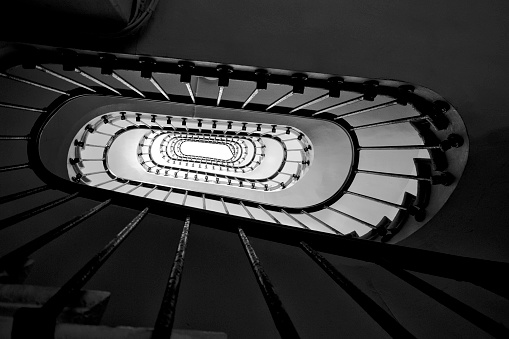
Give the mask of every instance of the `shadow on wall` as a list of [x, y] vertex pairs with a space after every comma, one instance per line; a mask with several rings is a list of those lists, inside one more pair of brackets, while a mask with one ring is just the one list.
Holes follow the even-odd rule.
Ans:
[[99, 0], [77, 1], [43, 0], [17, 0], [4, 3], [0, 12], [0, 40], [15, 42], [20, 41], [61, 46], [68, 46], [75, 43], [85, 43], [91, 45], [107, 47], [109, 44], [118, 47], [131, 38], [117, 40], [112, 44], [109, 38], [122, 38], [131, 36], [148, 21], [159, 0]]
[[475, 253], [475, 257], [507, 262], [509, 255], [509, 230], [506, 223], [500, 220], [509, 220], [509, 211], [507, 207], [509, 178], [507, 174], [509, 167], [509, 159], [506, 155], [509, 148], [509, 128], [502, 128], [490, 132], [477, 138], [476, 142], [471, 143], [469, 158], [465, 171], [456, 190], [434, 219], [430, 220], [423, 229], [419, 230], [411, 237], [402, 241], [401, 245], [435, 250], [446, 253]]

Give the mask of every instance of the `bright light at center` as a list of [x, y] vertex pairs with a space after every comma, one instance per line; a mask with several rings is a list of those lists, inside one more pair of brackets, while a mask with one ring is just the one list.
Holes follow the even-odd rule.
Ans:
[[198, 142], [188, 141], [184, 141], [181, 146], [181, 151], [184, 155], [189, 156], [195, 156], [202, 157], [213, 158], [221, 160], [227, 160], [232, 159], [233, 155], [229, 148], [225, 145], [219, 144]]

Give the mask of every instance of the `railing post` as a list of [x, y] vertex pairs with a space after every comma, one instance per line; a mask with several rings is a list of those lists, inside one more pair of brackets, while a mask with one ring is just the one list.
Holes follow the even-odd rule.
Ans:
[[5, 135], [0, 135], [0, 140], [3, 141], [26, 141], [30, 140], [30, 136], [28, 135], [21, 136]]
[[11, 171], [28, 168], [30, 167], [30, 164], [26, 163], [26, 164], [13, 165], [0, 167], [0, 172], [6, 172]]
[[68, 302], [73, 300], [82, 288], [93, 276], [134, 229], [148, 212], [148, 208], [144, 208], [127, 226], [84, 266], [53, 296], [40, 308], [21, 308], [15, 313], [13, 321], [11, 339], [37, 338], [44, 339], [53, 338], [56, 324], [56, 318]]
[[83, 88], [94, 93], [96, 92], [95, 90], [85, 85], [70, 78], [53, 71], [52, 70], [40, 65], [35, 65], [35, 68], [43, 72], [48, 74], [65, 81], [72, 84]]
[[39, 206], [26, 211], [4, 219], [0, 220], [0, 230], [4, 229], [15, 224], [32, 217], [47, 210], [73, 199], [78, 196], [79, 192], [75, 193]]
[[49, 187], [48, 185], [44, 185], [42, 186], [20, 192], [0, 197], [0, 204], [11, 202], [24, 197], [40, 192], [47, 190]]
[[187, 216], [183, 228], [181, 236], [176, 253], [164, 294], [163, 299], [157, 318], [152, 335], [152, 339], [163, 338], [170, 338], [173, 326], [178, 295], [181, 277], [183, 272], [185, 252], [187, 246], [189, 229], [190, 227], [190, 216]]
[[0, 271], [4, 269], [8, 271], [13, 268], [15, 269], [17, 265], [23, 261], [31, 254], [50, 242], [69, 231], [82, 222], [110, 204], [111, 199], [109, 199], [104, 202], [94, 207], [88, 211], [51, 230], [31, 241], [0, 258]]
[[265, 272], [255, 252], [246, 235], [242, 229], [238, 227], [238, 233], [244, 248], [246, 255], [247, 255], [261, 291], [264, 297], [273, 319], [281, 337], [284, 338], [300, 338], [289, 316], [283, 306], [281, 301], [276, 293], [272, 284], [268, 276]]
[[12, 75], [0, 72], [0, 77], [3, 77], [11, 80], [16, 81], [30, 85], [40, 88], [45, 89], [50, 91], [68, 96], [71, 95], [66, 92], [43, 84], [32, 81]]
[[217, 66], [217, 68], [218, 73], [219, 71], [218, 81], [218, 85], [219, 89], [217, 98], [216, 102], [216, 106], [219, 106], [222, 96], [224, 89], [225, 88], [229, 86], [230, 75], [233, 71], [233, 67], [226, 65], [221, 65]]
[[377, 265], [379, 265], [397, 277], [451, 310], [473, 324], [496, 338], [509, 338], [509, 331], [506, 327], [471, 307], [430, 284], [411, 273], [387, 262], [388, 261], [380, 260]]
[[395, 319], [390, 315], [374, 301], [365, 294], [341, 273], [329, 262], [325, 258], [303, 241], [301, 241], [300, 246], [308, 256], [312, 259], [362, 308], [390, 335], [395, 338], [416, 338]]
[[[195, 67], [194, 63], [186, 61], [179, 61], [178, 65], [181, 70], [180, 81], [180, 82], [185, 84], [191, 99], [193, 103], [195, 103], [195, 99], [193, 91], [191, 85], [192, 72]], [[201, 127], [201, 125], [198, 126]]]
[[36, 108], [34, 107], [30, 107], [19, 105], [1, 102], [0, 103], [0, 107], [2, 107], [14, 109], [29, 111], [40, 113], [44, 113], [47, 112], [43, 109]]

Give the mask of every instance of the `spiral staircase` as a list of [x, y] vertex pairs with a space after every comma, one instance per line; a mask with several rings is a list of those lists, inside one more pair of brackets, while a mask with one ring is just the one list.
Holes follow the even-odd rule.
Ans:
[[[507, 329], [501, 324], [423, 280], [410, 271], [470, 282], [507, 299], [507, 291], [497, 273], [507, 267], [502, 263], [398, 246], [397, 242], [421, 228], [439, 211], [452, 193], [466, 163], [468, 141], [464, 125], [455, 109], [431, 90], [395, 81], [307, 74], [164, 58], [120, 55], [19, 44], [4, 50], [1, 74], [4, 91], [0, 105], [6, 118], [20, 133], [1, 136], [2, 152], [10, 162], [1, 168], [2, 176], [19, 173], [24, 180], [13, 181], [12, 193], [1, 196], [6, 215], [0, 223], [3, 232], [16, 229], [17, 224], [85, 198], [96, 202], [91, 208], [75, 212], [75, 216], [38, 234], [17, 238], [14, 230], [2, 241], [22, 244], [2, 253], [3, 295], [7, 295], [2, 335], [13, 338], [66, 336], [93, 337], [101, 318], [109, 298], [106, 292], [82, 290], [85, 285], [148, 213], [185, 222], [153, 330], [140, 331], [139, 337], [168, 337], [172, 332], [187, 242], [193, 240], [191, 223], [216, 230], [237, 233], [280, 336], [294, 338], [300, 336], [261, 263], [250, 240], [256, 238], [300, 248], [384, 330], [393, 337], [413, 337], [411, 332], [322, 255], [326, 253], [375, 264], [495, 337], [506, 337]], [[29, 256], [74, 230], [79, 230], [83, 221], [116, 205], [141, 212], [59, 289], [22, 285], [34, 263]], [[229, 159], [183, 151], [188, 143], [228, 148]], [[12, 202], [36, 201], [47, 192], [57, 193], [49, 202], [11, 212]], [[117, 329], [119, 337], [136, 330]], [[11, 306], [16, 299], [26, 300], [17, 306]], [[221, 334], [191, 333], [213, 337]], [[391, 167], [379, 159], [391, 159]]]

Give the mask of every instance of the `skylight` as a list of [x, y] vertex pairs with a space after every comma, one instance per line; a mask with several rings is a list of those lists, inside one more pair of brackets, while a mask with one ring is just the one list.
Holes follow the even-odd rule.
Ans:
[[182, 143], [180, 150], [184, 155], [189, 156], [201, 157], [208, 158], [212, 158], [220, 160], [228, 160], [232, 158], [233, 154], [227, 146], [223, 144], [201, 142], [191, 141], [186, 141]]

